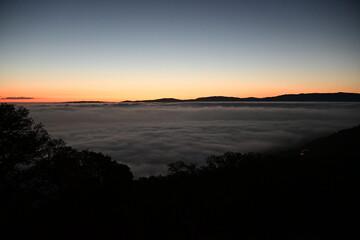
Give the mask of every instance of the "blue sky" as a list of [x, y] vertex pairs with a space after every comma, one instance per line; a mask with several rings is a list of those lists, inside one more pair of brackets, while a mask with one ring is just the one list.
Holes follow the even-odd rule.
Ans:
[[315, 1], [259, 1], [98, 1], [2, 1], [0, 7], [0, 83], [3, 89], [0, 96], [29, 96], [41, 99], [134, 99], [164, 97], [195, 97], [203, 95], [263, 96], [284, 93], [339, 91], [360, 92], [360, 30], [359, 3], [352, 1], [319, 0]]

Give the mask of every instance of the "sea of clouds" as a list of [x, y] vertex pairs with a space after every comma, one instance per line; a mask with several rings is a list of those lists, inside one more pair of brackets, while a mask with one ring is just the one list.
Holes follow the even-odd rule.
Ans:
[[202, 164], [207, 156], [222, 154], [227, 151], [245, 152], [254, 151], [259, 152], [294, 147], [307, 141], [346, 128], [352, 127], [360, 124], [360, 103], [297, 103], [293, 102], [281, 103], [254, 103], [155, 103], [97, 104], [22, 104], [30, 110], [30, 114], [36, 122], [42, 122], [53, 137], [60, 137], [73, 147], [103, 152], [117, 161], [128, 165], [132, 170], [135, 176], [147, 176], [167, 173], [167, 164], [178, 160]]

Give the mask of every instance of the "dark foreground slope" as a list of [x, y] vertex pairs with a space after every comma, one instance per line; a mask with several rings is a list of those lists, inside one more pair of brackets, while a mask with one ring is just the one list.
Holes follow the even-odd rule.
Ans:
[[360, 146], [360, 127], [344, 130], [327, 137], [316, 140], [305, 145], [301, 148], [271, 155], [263, 155], [256, 153], [226, 153], [222, 156], [210, 156], [205, 166], [175, 162], [169, 165], [169, 175], [164, 177], [154, 177], [132, 180], [132, 175], [128, 167], [117, 163], [100, 153], [73, 149], [60, 140], [55, 140], [50, 137], [41, 125], [35, 125], [24, 108], [16, 108], [11, 105], [1, 104], [0, 112], [0, 233], [4, 239], [14, 238], [41, 239], [344, 239], [351, 233], [356, 233], [355, 208], [358, 204], [357, 198]]

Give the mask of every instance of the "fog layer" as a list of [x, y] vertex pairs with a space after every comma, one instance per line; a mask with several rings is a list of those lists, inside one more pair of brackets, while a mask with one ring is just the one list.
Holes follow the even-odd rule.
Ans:
[[360, 124], [360, 103], [199, 103], [153, 104], [140, 103], [142, 104], [23, 104], [30, 112], [35, 121], [44, 123], [45, 127], [53, 137], [60, 137], [73, 147], [103, 152], [119, 162], [129, 165], [136, 176], [145, 176], [163, 174], [167, 173], [166, 164], [180, 160], [187, 162], [203, 163], [206, 157], [215, 154], [221, 154], [227, 151], [245, 152], [252, 151], [258, 152], [295, 146], [311, 139]]

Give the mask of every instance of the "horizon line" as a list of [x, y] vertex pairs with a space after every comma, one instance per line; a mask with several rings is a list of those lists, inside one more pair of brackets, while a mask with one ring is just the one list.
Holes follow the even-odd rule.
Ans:
[[[202, 97], [189, 98], [185, 99], [178, 98], [172, 97], [160, 97], [149, 99], [139, 99], [131, 100], [127, 99], [123, 100], [100, 100], [96, 99], [88, 100], [81, 99], [63, 100], [59, 100], [51, 98], [47, 98], [25, 97], [6, 97], [0, 98], [0, 103], [74, 103], [79, 102], [79, 103], [83, 102], [96, 103], [96, 102], [101, 103], [113, 103], [131, 101], [129, 102], [144, 101], [151, 101], [165, 99], [173, 99], [181, 101], [189, 101], [201, 98], [219, 97], [234, 98], [244, 99], [253, 98], [260, 99], [276, 97], [282, 96], [295, 95], [318, 94], [339, 94], [343, 93], [348, 94], [360, 94], [360, 92], [344, 92], [341, 91], [337, 92], [315, 92], [303, 93], [305, 92], [297, 93], [289, 93], [272, 96], [260, 97], [249, 96], [247, 97], [230, 96], [220, 95], [214, 95]], [[49, 99], [49, 101], [36, 101], [41, 99]], [[23, 101], [27, 99], [29, 101]]]

